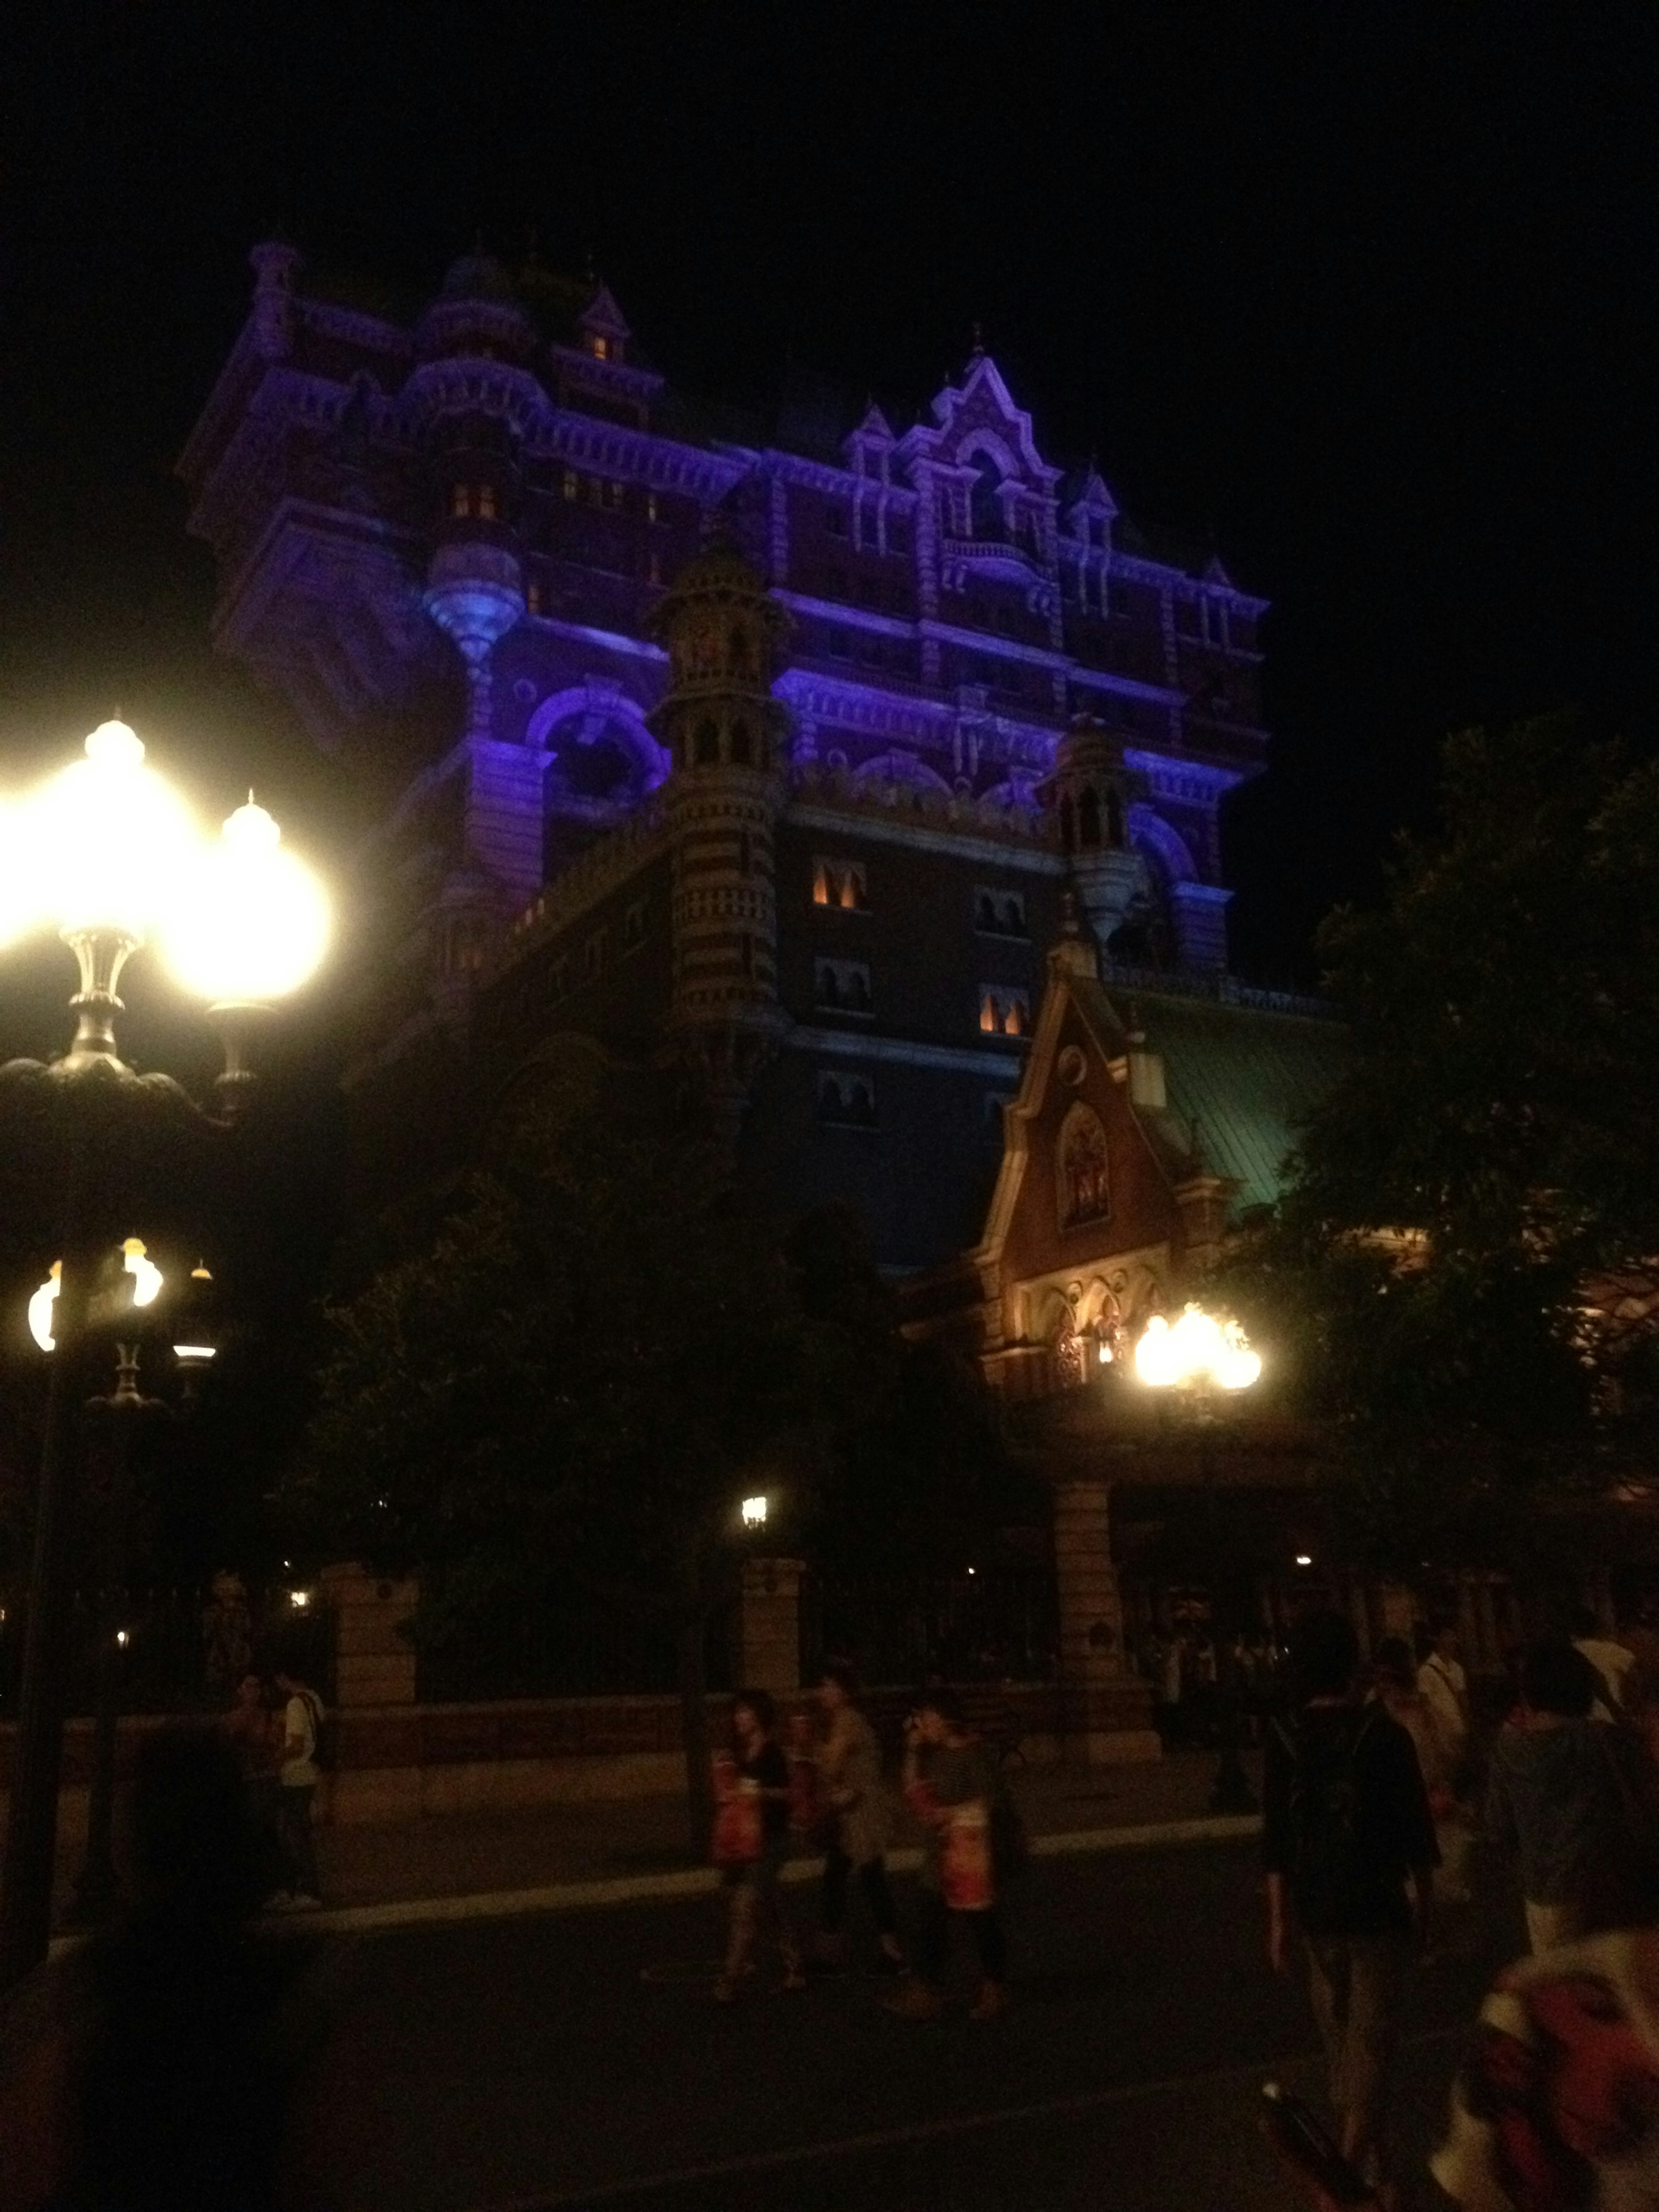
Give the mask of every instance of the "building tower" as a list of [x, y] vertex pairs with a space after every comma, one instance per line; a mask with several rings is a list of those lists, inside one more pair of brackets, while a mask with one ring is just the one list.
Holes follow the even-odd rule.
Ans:
[[1048, 794], [1057, 821], [1060, 846], [1097, 943], [1103, 951], [1139, 903], [1144, 907], [1151, 890], [1146, 862], [1131, 844], [1128, 828], [1131, 800], [1141, 795], [1140, 781], [1126, 767], [1122, 745], [1094, 717], [1076, 715], [1058, 745]]
[[786, 1024], [778, 1000], [774, 841], [782, 790], [781, 755], [788, 715], [770, 693], [775, 659], [787, 620], [757, 573], [732, 544], [716, 542], [690, 562], [655, 609], [651, 624], [670, 659], [670, 686], [648, 720], [672, 763], [665, 792], [672, 855], [673, 995], [670, 1029], [721, 1139], [735, 1142], [750, 1085]]

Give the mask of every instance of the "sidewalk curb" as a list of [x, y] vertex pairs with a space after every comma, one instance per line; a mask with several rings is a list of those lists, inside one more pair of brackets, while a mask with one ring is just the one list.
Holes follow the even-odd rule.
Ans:
[[[270, 1917], [264, 1923], [274, 1929], [363, 1935], [389, 1932], [411, 1926], [534, 1916], [653, 1902], [668, 1902], [716, 1893], [720, 1875], [712, 1868], [696, 1868], [643, 1875], [588, 1880], [518, 1889], [403, 1900]], [[1201, 1843], [1237, 1841], [1260, 1833], [1258, 1817], [1213, 1816], [1036, 1836], [1032, 1840], [1033, 1856], [1048, 1858]], [[816, 1857], [792, 1860], [782, 1869], [781, 1880], [794, 1886], [814, 1882], [821, 1876], [823, 1861]], [[888, 1854], [888, 1864], [894, 1871], [915, 1871], [922, 1863], [921, 1850], [905, 1849]]]

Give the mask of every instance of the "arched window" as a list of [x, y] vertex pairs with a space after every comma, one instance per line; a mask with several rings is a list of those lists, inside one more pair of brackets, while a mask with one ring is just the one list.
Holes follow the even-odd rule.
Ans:
[[1075, 812], [1073, 801], [1067, 795], [1061, 801], [1060, 811], [1060, 823], [1062, 849], [1068, 854], [1075, 848]]
[[1006, 537], [1006, 525], [1001, 493], [1001, 477], [995, 465], [988, 456], [977, 464], [975, 477], [970, 493], [971, 527], [973, 538], [979, 540], [997, 540]]
[[1000, 1030], [999, 1010], [994, 994], [988, 991], [981, 994], [980, 1027], [983, 1033], [995, 1033]]
[[1087, 1345], [1077, 1329], [1074, 1322], [1068, 1314], [1059, 1324], [1054, 1344], [1055, 1379], [1061, 1389], [1080, 1387], [1088, 1377]]
[[1106, 796], [1106, 822], [1107, 842], [1115, 849], [1121, 848], [1124, 841], [1124, 816], [1121, 798], [1115, 787], [1109, 787]]
[[695, 762], [699, 766], [717, 764], [719, 757], [719, 736], [713, 720], [705, 720], [697, 726], [694, 739]]
[[752, 740], [750, 728], [746, 721], [739, 720], [733, 722], [731, 728], [731, 757], [734, 764], [750, 765], [752, 755]]
[[749, 637], [742, 629], [734, 629], [730, 635], [728, 659], [730, 672], [736, 678], [745, 679], [752, 675], [754, 664]]
[[1061, 1125], [1057, 1156], [1059, 1212], [1061, 1226], [1066, 1228], [1107, 1218], [1110, 1213], [1108, 1146], [1103, 1127], [1094, 1111], [1080, 1101], [1073, 1104]]
[[477, 492], [477, 513], [480, 520], [492, 521], [497, 520], [497, 498], [495, 486], [487, 483], [478, 487]]
[[1079, 846], [1086, 849], [1098, 847], [1102, 839], [1099, 801], [1092, 785], [1085, 790], [1079, 803], [1078, 816], [1078, 836]]
[[471, 487], [465, 483], [457, 483], [451, 488], [450, 513], [452, 519], [467, 519], [472, 513]]

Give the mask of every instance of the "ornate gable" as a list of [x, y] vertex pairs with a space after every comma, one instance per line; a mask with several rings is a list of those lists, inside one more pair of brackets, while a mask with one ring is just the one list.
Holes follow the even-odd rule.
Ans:
[[1030, 415], [1016, 405], [994, 362], [988, 353], [975, 351], [961, 386], [946, 386], [932, 402], [936, 428], [920, 423], [906, 434], [899, 451], [908, 464], [924, 459], [946, 466], [972, 468], [986, 457], [995, 462], [1000, 473], [1044, 495], [1051, 495], [1062, 471], [1045, 462], [1036, 447]]

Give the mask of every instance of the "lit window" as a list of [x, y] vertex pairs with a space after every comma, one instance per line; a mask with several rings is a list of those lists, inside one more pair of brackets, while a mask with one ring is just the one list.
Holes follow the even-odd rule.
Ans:
[[466, 519], [472, 514], [472, 497], [471, 485], [458, 483], [453, 487], [450, 505], [450, 514], [453, 519]]
[[850, 911], [865, 911], [868, 902], [865, 864], [818, 857], [813, 860], [812, 902]]
[[540, 617], [544, 611], [544, 597], [542, 586], [539, 582], [532, 580], [526, 586], [526, 611], [532, 617]]
[[562, 471], [562, 497], [568, 501], [574, 502], [580, 496], [581, 480], [577, 471], [567, 466]]
[[608, 337], [594, 332], [590, 337], [590, 349], [594, 359], [603, 362], [611, 357], [611, 344]]
[[1030, 998], [1026, 990], [1000, 985], [983, 985], [980, 995], [979, 1026], [981, 1032], [1018, 1037], [1030, 1033]]
[[493, 521], [497, 519], [497, 503], [495, 489], [493, 485], [484, 484], [477, 489], [477, 513], [480, 520]]

